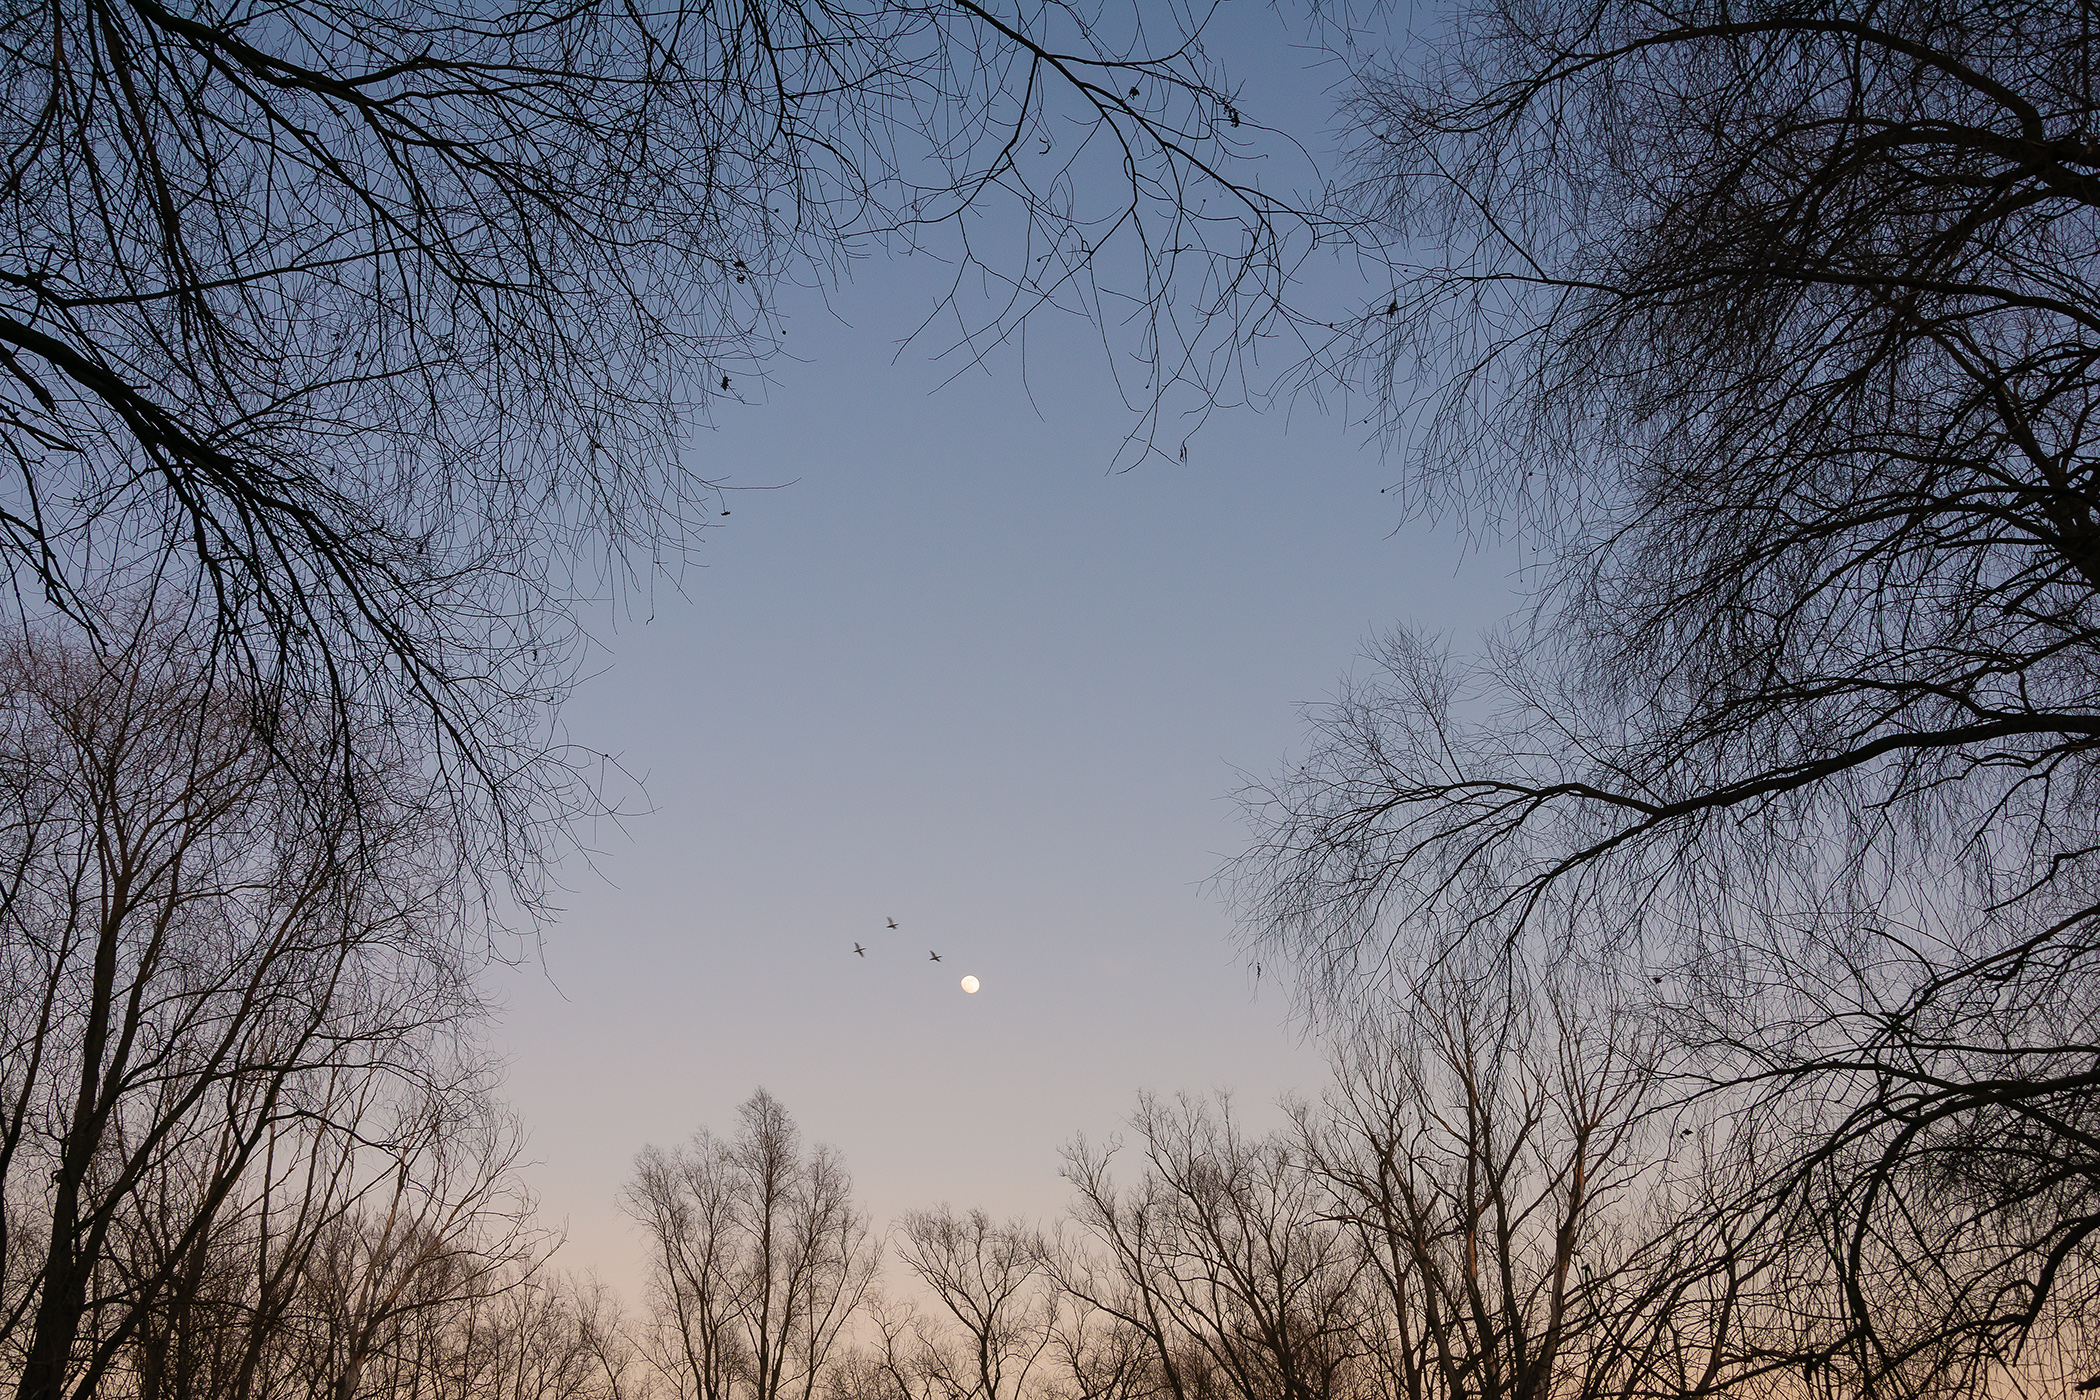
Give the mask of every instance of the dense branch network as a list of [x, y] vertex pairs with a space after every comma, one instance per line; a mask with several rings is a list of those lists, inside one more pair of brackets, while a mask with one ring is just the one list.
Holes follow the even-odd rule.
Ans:
[[1249, 321], [1274, 306], [1286, 271], [1287, 207], [1240, 173], [1254, 130], [1203, 47], [1205, 9], [1100, 14], [1052, 2], [1006, 11], [979, 4], [341, 4], [168, 6], [151, 0], [89, 0], [16, 10], [0, 26], [0, 97], [10, 138], [0, 168], [0, 437], [13, 471], [0, 501], [0, 546], [24, 605], [107, 631], [104, 608], [194, 609], [268, 708], [289, 692], [425, 717], [476, 827], [513, 868], [571, 801], [546, 722], [573, 655], [565, 605], [575, 575], [677, 562], [716, 512], [721, 484], [681, 460], [681, 436], [731, 376], [761, 372], [775, 336], [782, 280], [837, 275], [846, 249], [886, 241], [955, 259], [957, 332], [979, 356], [1045, 306], [1093, 314], [1148, 366], [1135, 443], [1176, 384], [1216, 390]]
[[1681, 1036], [1685, 1089], [1739, 1105], [1763, 1203], [1730, 1208], [1800, 1226], [1787, 1250], [1829, 1248], [1849, 1321], [1817, 1354], [1850, 1356], [1859, 1384], [1933, 1388], [2070, 1336], [2100, 1281], [2091, 1073], [2100, 1039], [2100, 830], [2096, 830], [2100, 553], [2100, 165], [2091, 6], [1640, 6], [1600, 3], [1550, 15], [1514, 4], [1468, 7], [1420, 63], [1365, 71], [1353, 102], [1359, 177], [1339, 195], [1411, 254], [1314, 369], [1377, 393], [1412, 455], [1417, 502], [1462, 505], [1535, 545], [1536, 609], [1472, 659], [1429, 637], [1394, 635], [1337, 704], [1315, 713], [1312, 758], [1251, 795], [1261, 840], [1240, 870], [1252, 936], [1296, 949], [1326, 991], [1405, 990], [1467, 945], [1536, 966], [1571, 957], [1615, 968]]

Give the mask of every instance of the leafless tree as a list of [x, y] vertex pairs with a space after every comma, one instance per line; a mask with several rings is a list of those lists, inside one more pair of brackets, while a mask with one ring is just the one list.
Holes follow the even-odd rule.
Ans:
[[308, 1255], [290, 1331], [304, 1334], [310, 1392], [334, 1400], [356, 1400], [368, 1390], [368, 1372], [390, 1371], [398, 1378], [381, 1390], [412, 1391], [416, 1378], [435, 1369], [462, 1309], [530, 1283], [516, 1272], [542, 1252], [512, 1173], [517, 1148], [515, 1131], [485, 1118], [465, 1122], [449, 1103], [439, 1102], [410, 1129], [414, 1150], [386, 1154], [384, 1176], [362, 1195], [355, 1209], [334, 1216]]
[[979, 355], [1046, 302], [1137, 333], [1147, 405], [1177, 380], [1212, 382], [1241, 340], [1206, 334], [1274, 301], [1286, 264], [1276, 203], [1240, 170], [1257, 127], [1203, 47], [1208, 4], [1111, 8], [1033, 0], [1018, 7], [841, 0], [761, 4], [402, 6], [311, 0], [268, 11], [85, 0], [13, 11], [1, 22], [0, 448], [12, 468], [0, 506], [0, 554], [19, 594], [106, 632], [103, 599], [192, 599], [261, 707], [290, 691], [389, 707], [435, 732], [467, 826], [516, 865], [565, 811], [565, 756], [548, 748], [545, 719], [572, 662], [567, 580], [676, 560], [721, 506], [720, 481], [680, 465], [681, 434], [714, 395], [759, 372], [774, 340], [780, 280], [835, 274], [847, 250], [886, 241], [954, 259], [956, 332]]
[[[430, 778], [415, 762], [400, 762], [392, 807], [370, 785], [354, 810], [330, 784], [304, 784], [284, 760], [287, 734], [258, 735], [245, 704], [215, 684], [197, 649], [173, 630], [154, 632], [122, 662], [36, 634], [0, 649], [0, 869], [0, 1034], [0, 1249], [14, 1261], [35, 1241], [34, 1268], [12, 1275], [0, 1343], [18, 1359], [18, 1393], [26, 1400], [92, 1395], [176, 1290], [218, 1276], [214, 1240], [236, 1235], [278, 1145], [348, 1133], [375, 1144], [379, 1125], [338, 1119], [348, 1102], [447, 1100], [483, 1076], [456, 1033], [473, 1009], [459, 900], [424, 800]], [[376, 775], [390, 741], [384, 732], [364, 739]]]
[[1253, 936], [1295, 949], [1328, 992], [1400, 991], [1460, 945], [1580, 952], [1647, 990], [1693, 1056], [1677, 1064], [1753, 1131], [1762, 1198], [1737, 1200], [1738, 1220], [1811, 1221], [1823, 1240], [1841, 1339], [1795, 1359], [1856, 1388], [1991, 1387], [2100, 1370], [2084, 1320], [2100, 1310], [2100, 922], [2093, 770], [2100, 326], [2100, 148], [2095, 139], [2095, 10], [2090, 4], [1538, 5], [1465, 5], [1416, 60], [1363, 67], [1352, 105], [1361, 158], [1348, 199], [1405, 241], [1408, 254], [1328, 363], [1380, 392], [1415, 446], [1414, 499], [1515, 527], [1535, 561], [1536, 611], [1469, 660], [1403, 633], [1316, 726], [1309, 762], [1254, 796], [1262, 837], [1240, 874]]
[[243, 1400], [270, 1393], [295, 1375], [326, 1375], [327, 1328], [316, 1323], [330, 1314], [330, 1261], [341, 1259], [343, 1235], [403, 1187], [408, 1172], [427, 1180], [440, 1133], [471, 1141], [488, 1133], [482, 1095], [454, 1093], [447, 1104], [427, 1099], [408, 1114], [383, 1077], [335, 1073], [298, 1116], [272, 1121], [242, 1177], [201, 1233], [191, 1228], [220, 1164], [217, 1154], [174, 1155], [157, 1162], [129, 1212], [119, 1217], [101, 1271], [110, 1281], [94, 1290], [120, 1319], [133, 1297], [145, 1295], [142, 1315], [98, 1387], [98, 1394], [136, 1394], [156, 1400]]
[[1106, 1312], [1068, 1303], [1061, 1307], [1051, 1338], [1050, 1352], [1053, 1368], [1044, 1382], [1044, 1393], [1051, 1400], [1158, 1400], [1169, 1393], [1158, 1353], [1143, 1330]]
[[853, 1202], [850, 1177], [836, 1151], [820, 1146], [803, 1155], [799, 1131], [779, 1101], [761, 1089], [739, 1109], [739, 1132], [726, 1139], [702, 1130], [681, 1150], [645, 1149], [625, 1194], [626, 1209], [644, 1227], [652, 1252], [652, 1364], [682, 1400], [811, 1400], [846, 1327], [865, 1300], [879, 1257], [865, 1217]]
[[[1289, 1132], [1252, 1140], [1206, 1102], [1145, 1100], [1134, 1122], [1157, 1169], [1120, 1188], [1106, 1173], [1111, 1154], [1081, 1146], [1071, 1155], [1075, 1224], [1048, 1258], [1068, 1296], [1064, 1326], [1096, 1331], [1092, 1347], [1053, 1348], [1045, 1394], [1247, 1399], [1305, 1395], [1351, 1400], [1637, 1400], [1851, 1393], [1859, 1375], [1827, 1354], [1844, 1332], [1828, 1239], [1798, 1213], [1775, 1223], [1744, 1210], [1764, 1200], [1753, 1141], [1674, 1096], [1654, 1023], [1602, 985], [1496, 960], [1459, 971], [1452, 959], [1407, 1001], [1337, 1037], [1334, 1086], [1321, 1101], [1292, 1103]], [[879, 1385], [857, 1393], [909, 1400], [938, 1391]]]
[[997, 1225], [980, 1209], [960, 1215], [945, 1207], [939, 1210], [910, 1212], [899, 1224], [897, 1251], [904, 1265], [950, 1317], [959, 1336], [952, 1346], [932, 1337], [922, 1338], [921, 1367], [944, 1400], [1021, 1400], [1057, 1329], [1057, 1295], [1044, 1268], [1043, 1241], [1022, 1221]]
[[1350, 1393], [1352, 1363], [1361, 1356], [1359, 1257], [1331, 1212], [1299, 1146], [1284, 1134], [1249, 1138], [1233, 1116], [1229, 1104], [1183, 1098], [1168, 1102], [1147, 1095], [1131, 1121], [1143, 1151], [1143, 1174], [1135, 1185], [1118, 1185], [1110, 1171], [1116, 1150], [1077, 1143], [1068, 1154], [1066, 1173], [1075, 1190], [1073, 1221], [1085, 1243], [1064, 1253], [1058, 1263], [1059, 1284], [1078, 1302], [1132, 1329], [1151, 1345], [1164, 1392], [1179, 1400], [1341, 1400]]
[[844, 1348], [826, 1369], [821, 1389], [827, 1400], [939, 1400], [941, 1388], [936, 1366], [928, 1366], [924, 1320], [913, 1302], [888, 1296], [872, 1288], [864, 1306], [865, 1343]]
[[512, 1276], [486, 1296], [464, 1298], [451, 1309], [441, 1351], [403, 1393], [407, 1395], [429, 1394], [444, 1400], [636, 1400], [647, 1392], [618, 1306], [604, 1287], [566, 1278], [535, 1267]]
[[[1653, 1121], [1648, 1097], [1657, 1094], [1651, 1039], [1610, 1001], [1585, 1007], [1582, 992], [1563, 983], [1540, 986], [1504, 960], [1461, 974], [1447, 962], [1414, 999], [1367, 1019], [1340, 1040], [1335, 1086], [1323, 1103], [1298, 1109], [1309, 1173], [1329, 1189], [1333, 1216], [1351, 1226], [1366, 1262], [1363, 1335], [1383, 1393], [1409, 1400], [1527, 1400], [1704, 1394], [1738, 1378], [1729, 1313], [1706, 1306], [1714, 1261], [1683, 1247], [1678, 1214], [1663, 1205], [1669, 1186], [1698, 1186], [1704, 1169], [1690, 1129]], [[1708, 1365], [1685, 1371], [1687, 1342]]]

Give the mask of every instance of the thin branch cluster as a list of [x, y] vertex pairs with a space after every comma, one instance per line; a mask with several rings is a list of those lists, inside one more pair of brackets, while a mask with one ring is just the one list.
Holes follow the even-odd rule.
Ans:
[[1532, 970], [1564, 962], [1619, 978], [1675, 1037], [1675, 1092], [1734, 1112], [1746, 1194], [1724, 1208], [1781, 1236], [1820, 1230], [1832, 1254], [1826, 1299], [1867, 1386], [1992, 1388], [2038, 1348], [2077, 1343], [2100, 1300], [2100, 850], [2094, 741], [2100, 730], [2100, 253], [2096, 13], [2090, 5], [1491, 5], [1466, 6], [1418, 63], [1363, 67], [1352, 100], [1358, 166], [1338, 198], [1389, 228], [1409, 255], [1326, 367], [1377, 394], [1410, 446], [1416, 504], [1461, 507], [1522, 543], [1534, 606], [1472, 657], [1431, 636], [1395, 633], [1336, 704], [1314, 711], [1312, 753], [1301, 768], [1249, 794], [1259, 842], [1238, 871], [1251, 938], [1295, 950], [1329, 998], [1405, 1000], [1446, 961], [1484, 948]]
[[264, 709], [305, 696], [421, 719], [458, 799], [461, 827], [531, 903], [533, 862], [588, 793], [581, 756], [554, 743], [551, 717], [577, 659], [572, 600], [682, 560], [726, 508], [727, 469], [687, 462], [682, 447], [710, 402], [755, 390], [784, 330], [779, 301], [788, 284], [837, 277], [858, 251], [923, 251], [954, 262], [950, 330], [967, 356], [982, 357], [1045, 306], [1089, 314], [1144, 366], [1133, 444], [1177, 383], [1219, 389], [1245, 323], [1281, 291], [1285, 205], [1247, 174], [1255, 128], [1202, 44], [1207, 12], [1174, 7], [1129, 14], [1040, 2], [1009, 12], [971, 3], [649, 4], [87, 4], [11, 9], [0, 26], [0, 553], [24, 616], [65, 616], [117, 650], [106, 613], [195, 611]]

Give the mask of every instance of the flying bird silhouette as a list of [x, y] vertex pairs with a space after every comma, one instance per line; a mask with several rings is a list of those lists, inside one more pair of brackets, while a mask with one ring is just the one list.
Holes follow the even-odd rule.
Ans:
[[858, 956], [865, 957], [865, 951], [862, 945], [856, 942], [854, 945], [854, 951]]
[[939, 954], [930, 950], [929, 953], [929, 957], [931, 961], [938, 962], [942, 960]]
[[896, 930], [899, 926], [893, 917], [887, 919], [887, 927], [892, 930]]

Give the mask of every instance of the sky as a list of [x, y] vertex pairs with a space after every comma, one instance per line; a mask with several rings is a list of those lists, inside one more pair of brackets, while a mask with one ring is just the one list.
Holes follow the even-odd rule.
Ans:
[[[1219, 415], [1192, 441], [1188, 461], [1109, 470], [1130, 418], [1109, 387], [1098, 339], [1077, 323], [1032, 326], [1028, 351], [960, 378], [897, 338], [924, 311], [938, 268], [875, 262], [828, 295], [789, 303], [791, 361], [726, 405], [691, 445], [694, 469], [741, 489], [680, 583], [593, 614], [597, 662], [564, 716], [575, 739], [614, 754], [645, 783], [650, 810], [594, 832], [592, 859], [566, 867], [564, 911], [536, 962], [491, 974], [508, 1100], [530, 1132], [526, 1181], [568, 1241], [558, 1259], [636, 1296], [644, 1255], [616, 1200], [639, 1149], [734, 1126], [736, 1106], [762, 1085], [785, 1103], [810, 1139], [838, 1147], [875, 1222], [941, 1203], [1048, 1221], [1064, 1206], [1058, 1154], [1076, 1135], [1111, 1136], [1140, 1093], [1228, 1090], [1254, 1123], [1273, 1123], [1279, 1095], [1319, 1093], [1325, 1074], [1275, 966], [1256, 972], [1234, 945], [1232, 912], [1211, 878], [1247, 838], [1234, 790], [1281, 767], [1301, 741], [1300, 705], [1328, 698], [1371, 638], [1400, 620], [1469, 637], [1511, 610], [1517, 584], [1508, 550], [1470, 548], [1449, 523], [1405, 522], [1387, 487], [1401, 470], [1345, 421], [1305, 406]], [[1266, 77], [1301, 117], [1320, 108], [1320, 79], [1282, 62]], [[1251, 48], [1274, 40], [1255, 25], [1232, 36]]]

